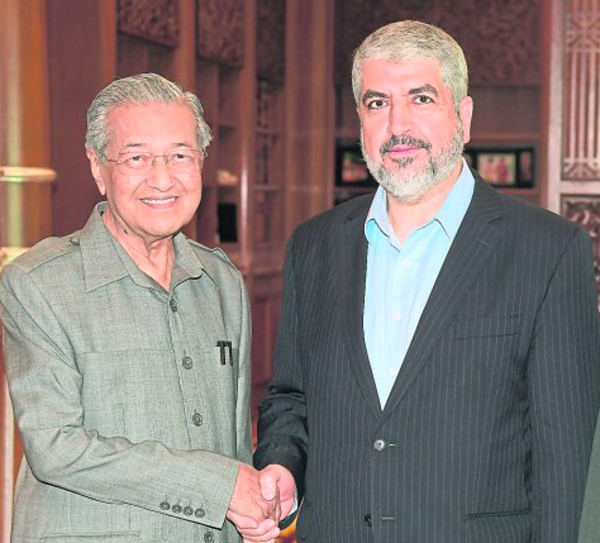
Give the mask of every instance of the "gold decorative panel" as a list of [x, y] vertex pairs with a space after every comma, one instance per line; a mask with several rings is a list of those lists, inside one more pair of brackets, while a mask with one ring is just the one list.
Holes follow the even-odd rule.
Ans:
[[563, 143], [562, 180], [587, 181], [600, 179], [600, 2], [596, 0], [571, 0], [566, 22], [564, 69]]
[[177, 0], [118, 0], [118, 27], [120, 32], [137, 36], [164, 45], [175, 47], [179, 45], [179, 16], [177, 6]]
[[243, 66], [244, 60], [244, 0], [197, 0], [197, 53], [201, 58], [238, 68]]

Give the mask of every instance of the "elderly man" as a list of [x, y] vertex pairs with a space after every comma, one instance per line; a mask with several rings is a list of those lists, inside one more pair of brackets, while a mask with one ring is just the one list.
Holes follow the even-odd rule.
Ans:
[[[273, 496], [277, 485], [284, 516], [292, 509], [295, 496], [301, 504], [297, 530], [300, 540], [309, 542], [380, 543], [575, 543], [600, 393], [600, 333], [590, 239], [583, 230], [546, 211], [498, 194], [468, 168], [460, 153], [469, 140], [473, 103], [467, 92], [467, 67], [461, 47], [447, 34], [434, 26], [405, 20], [382, 28], [368, 37], [357, 50], [353, 66], [353, 86], [361, 128], [363, 153], [369, 169], [380, 186], [375, 194], [350, 201], [299, 227], [288, 244], [282, 312], [273, 384], [261, 407], [255, 466], [266, 469], [261, 478], [265, 497]], [[274, 532], [266, 525], [243, 532], [249, 542], [269, 538]]]
[[274, 505], [261, 498], [257, 472], [245, 463], [251, 459], [249, 400], [250, 314], [242, 277], [221, 251], [208, 249], [185, 237], [179, 230], [192, 219], [201, 199], [201, 167], [211, 136], [198, 98], [156, 74], [143, 74], [115, 81], [99, 93], [88, 110], [87, 152], [95, 182], [106, 201], [99, 204], [82, 230], [66, 237], [45, 239], [2, 271], [0, 296], [4, 334], [4, 353], [10, 392], [25, 451], [17, 485], [12, 537], [14, 543], [41, 541], [72, 542], [236, 542], [240, 537], [229, 520], [251, 528], [270, 514]]

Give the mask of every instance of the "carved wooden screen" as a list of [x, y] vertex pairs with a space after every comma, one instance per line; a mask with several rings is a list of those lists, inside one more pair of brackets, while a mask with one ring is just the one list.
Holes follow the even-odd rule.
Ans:
[[[570, 0], [564, 3], [555, 0], [554, 25], [563, 23], [561, 57], [558, 66], [562, 65], [562, 109], [562, 133], [550, 133], [550, 137], [560, 141], [560, 162], [559, 179], [553, 179], [550, 170], [549, 191], [556, 191], [559, 196], [554, 199], [556, 211], [560, 211], [566, 217], [584, 226], [590, 234], [594, 245], [596, 276], [600, 287], [600, 79], [600, 0]], [[549, 161], [554, 160], [551, 146]], [[564, 5], [567, 9], [566, 14], [562, 10]], [[555, 93], [559, 89], [555, 88], [550, 91]]]
[[477, 0], [463, 0], [456, 2], [445, 0], [431, 0], [427, 2], [420, 0], [377, 0], [336, 0], [335, 54], [335, 80], [338, 85], [349, 85], [351, 61], [354, 50], [366, 36], [382, 25], [404, 19], [416, 19], [439, 26], [453, 36], [463, 48], [469, 65], [471, 85], [537, 85], [540, 60], [539, 42], [540, 24], [539, 16], [541, 0], [488, 0], [484, 2]]

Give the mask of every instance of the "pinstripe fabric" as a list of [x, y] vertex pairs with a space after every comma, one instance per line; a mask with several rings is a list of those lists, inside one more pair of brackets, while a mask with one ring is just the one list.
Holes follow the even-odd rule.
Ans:
[[256, 466], [277, 462], [290, 468], [304, 497], [297, 530], [301, 541], [320, 542], [501, 543], [575, 543], [582, 499], [600, 393], [600, 330], [596, 306], [591, 244], [585, 232], [550, 213], [501, 196], [478, 179], [472, 203], [440, 273], [385, 408], [381, 410], [364, 343], [362, 323], [367, 245], [362, 230], [371, 198], [356, 199], [302, 225], [291, 238], [287, 251], [282, 319], [278, 340], [274, 381], [261, 407]]

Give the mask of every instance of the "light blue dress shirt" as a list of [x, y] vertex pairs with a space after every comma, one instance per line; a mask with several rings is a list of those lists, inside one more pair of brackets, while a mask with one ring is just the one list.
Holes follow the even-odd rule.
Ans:
[[412, 232], [402, 245], [398, 239], [389, 221], [387, 210], [386, 192], [381, 186], [377, 191], [366, 219], [364, 229], [368, 244], [367, 266], [364, 311], [364, 325], [365, 341], [381, 405], [385, 405], [408, 349], [427, 301], [456, 234], [471, 202], [474, 188], [474, 178], [463, 159], [463, 167], [459, 177], [442, 206], [431, 221]]

